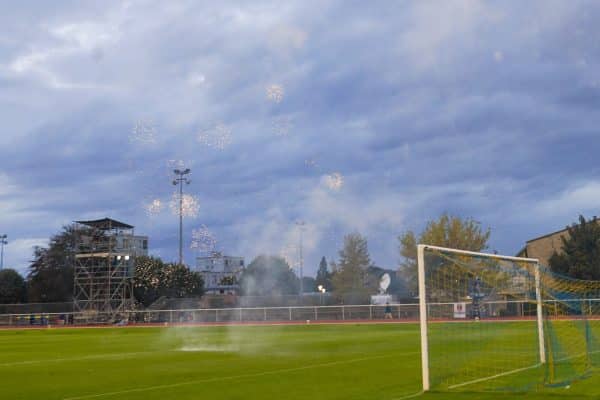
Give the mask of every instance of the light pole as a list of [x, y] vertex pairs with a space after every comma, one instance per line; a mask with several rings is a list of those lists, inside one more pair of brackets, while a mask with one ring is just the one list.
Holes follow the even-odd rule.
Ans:
[[303, 234], [305, 223], [304, 221], [298, 220], [300, 221], [296, 221], [296, 224], [299, 228], [299, 236], [300, 234], [299, 241], [299, 251], [300, 273], [300, 295], [302, 299], [303, 293], [303, 266], [304, 262], [303, 255]]
[[190, 180], [184, 177], [192, 171], [188, 168], [182, 171], [178, 169], [174, 170], [176, 177], [173, 181], [173, 185], [179, 185], [179, 264], [182, 265], [183, 263], [183, 183], [190, 185]]
[[4, 249], [4, 245], [8, 244], [7, 237], [6, 233], [2, 235], [0, 235], [0, 244], [1, 248], [0, 253], [0, 270], [4, 269], [3, 268]]

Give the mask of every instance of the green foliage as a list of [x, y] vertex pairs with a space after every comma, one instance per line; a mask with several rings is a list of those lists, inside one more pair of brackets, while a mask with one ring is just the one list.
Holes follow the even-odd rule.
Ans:
[[159, 258], [144, 256], [136, 258], [136, 267], [134, 279], [134, 295], [137, 301], [147, 307], [159, 298], [163, 296], [170, 298], [197, 297], [202, 295], [204, 290], [204, 283], [199, 273], [191, 271], [185, 265], [177, 264], [166, 264]]
[[299, 289], [299, 280], [284, 259], [281, 257], [270, 255], [259, 255], [252, 261], [244, 271], [240, 279], [241, 292], [245, 295], [265, 296], [298, 294]]
[[316, 292], [317, 290], [316, 279], [312, 277], [307, 276], [303, 276], [303, 287], [304, 293], [309, 293]]
[[26, 301], [26, 283], [23, 277], [19, 273], [12, 269], [4, 269], [0, 271], [0, 303], [4, 304], [19, 303]]
[[344, 246], [339, 252], [340, 258], [333, 272], [331, 281], [334, 295], [339, 299], [343, 299], [347, 303], [355, 303], [364, 302], [371, 294], [375, 293], [377, 287], [377, 283], [373, 276], [368, 273], [371, 262], [366, 238], [357, 233], [352, 233], [344, 236]]
[[555, 272], [574, 278], [586, 280], [600, 280], [600, 224], [595, 220], [586, 220], [583, 216], [579, 216], [579, 224], [575, 223], [567, 227], [569, 235], [562, 238], [562, 251], [559, 253], [555, 251], [549, 260], [550, 268]]
[[28, 302], [56, 302], [71, 301], [73, 294], [73, 273], [74, 253], [76, 242], [75, 228], [72, 226], [65, 226], [61, 232], [51, 238], [48, 247], [36, 247], [34, 250], [34, 258], [30, 265], [27, 277], [28, 297]]
[[331, 291], [331, 274], [328, 269], [326, 258], [323, 256], [320, 262], [316, 277], [316, 281], [315, 284], [317, 288], [321, 284], [327, 291]]
[[488, 241], [491, 233], [490, 229], [483, 229], [480, 223], [471, 218], [464, 219], [444, 213], [438, 220], [433, 220], [428, 222], [424, 230], [417, 236], [412, 231], [408, 231], [398, 237], [399, 243], [399, 251], [402, 258], [400, 265], [400, 272], [404, 277], [410, 290], [414, 292], [417, 287], [417, 244], [425, 244], [471, 251], [480, 252], [488, 247]]

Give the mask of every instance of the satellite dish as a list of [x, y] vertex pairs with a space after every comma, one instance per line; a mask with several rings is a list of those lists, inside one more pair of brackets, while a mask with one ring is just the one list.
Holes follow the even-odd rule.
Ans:
[[381, 294], [385, 293], [390, 285], [391, 281], [390, 275], [388, 273], [384, 273], [380, 279], [379, 285], [380, 291]]

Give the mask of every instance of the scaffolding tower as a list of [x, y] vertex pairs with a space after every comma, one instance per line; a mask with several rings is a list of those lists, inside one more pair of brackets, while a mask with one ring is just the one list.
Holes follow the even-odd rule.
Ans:
[[74, 309], [94, 316], [99, 320], [116, 320], [119, 316], [132, 309], [134, 304], [133, 289], [133, 277], [135, 269], [135, 260], [136, 252], [133, 226], [108, 218], [98, 220], [86, 221], [76, 221], [76, 241], [74, 273]]

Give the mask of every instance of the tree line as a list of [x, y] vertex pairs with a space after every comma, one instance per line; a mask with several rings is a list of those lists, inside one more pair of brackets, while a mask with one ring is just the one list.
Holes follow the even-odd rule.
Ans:
[[[61, 232], [51, 237], [47, 247], [36, 247], [25, 278], [13, 269], [5, 269], [0, 272], [0, 303], [6, 304], [28, 302], [32, 303], [61, 302], [69, 302], [73, 300], [74, 278], [73, 264], [75, 260], [76, 236], [74, 226], [64, 226]], [[163, 262], [159, 257], [136, 257], [133, 281], [135, 300], [146, 307], [161, 297], [198, 297], [202, 295], [204, 290], [204, 283], [200, 275], [183, 265]]]
[[[471, 218], [464, 218], [443, 214], [437, 219], [429, 221], [421, 232], [407, 231], [397, 237], [400, 260], [399, 267], [391, 271], [378, 267], [371, 261], [366, 237], [357, 232], [346, 235], [337, 260], [328, 261], [322, 256], [315, 278], [304, 277], [304, 291], [315, 291], [321, 285], [338, 300], [345, 302], [362, 302], [377, 291], [379, 279], [387, 271], [392, 277], [392, 284], [388, 290], [390, 294], [415, 296], [417, 285], [417, 244], [422, 243], [479, 252], [489, 249], [490, 229]], [[73, 226], [68, 226], [51, 238], [48, 246], [35, 248], [27, 276], [23, 277], [11, 268], [0, 271], [0, 303], [41, 302], [63, 302], [73, 300], [73, 269], [75, 241], [75, 234]], [[171, 297], [190, 297], [201, 296], [204, 291], [204, 283], [200, 275], [183, 265], [163, 262], [159, 257], [138, 257], [136, 261], [134, 281], [134, 294], [137, 301], [146, 306], [162, 296]], [[568, 234], [562, 238], [562, 251], [555, 251], [549, 261], [549, 267], [554, 272], [577, 279], [600, 280], [600, 222], [579, 216], [579, 221], [567, 227]], [[265, 296], [298, 294], [300, 286], [300, 280], [282, 257], [271, 255], [258, 255], [245, 269], [239, 281], [241, 293], [245, 295]]]

